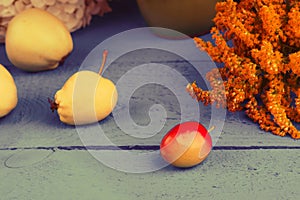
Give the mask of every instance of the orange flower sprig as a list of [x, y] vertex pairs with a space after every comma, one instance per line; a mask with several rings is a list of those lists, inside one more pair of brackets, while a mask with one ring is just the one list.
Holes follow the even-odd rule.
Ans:
[[[300, 139], [300, 132], [296, 127], [294, 123], [300, 123], [300, 2], [296, 0], [241, 0], [239, 3], [232, 0], [221, 1], [216, 4], [216, 15], [214, 19], [215, 25], [211, 30], [212, 36], [214, 43], [203, 40], [197, 37], [194, 40], [198, 48], [207, 52], [215, 62], [222, 63], [222, 67], [214, 69], [207, 73], [206, 78], [209, 82], [211, 86], [211, 90], [203, 90], [197, 86], [196, 82], [191, 83], [187, 86], [187, 90], [192, 97], [206, 104], [215, 104], [226, 108], [230, 111], [236, 111], [245, 110], [246, 113], [253, 121], [258, 123], [261, 129], [268, 131], [280, 136], [290, 135], [294, 139]], [[232, 45], [228, 45], [230, 40]]]

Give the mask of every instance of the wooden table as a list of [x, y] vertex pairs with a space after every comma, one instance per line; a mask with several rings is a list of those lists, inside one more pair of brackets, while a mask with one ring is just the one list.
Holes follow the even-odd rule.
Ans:
[[[287, 137], [278, 137], [260, 130], [257, 125], [247, 118], [244, 113], [227, 113], [223, 111], [225, 123], [213, 149], [208, 158], [198, 166], [188, 169], [181, 169], [163, 165], [159, 159], [152, 161], [157, 168], [149, 168], [149, 163], [133, 159], [134, 155], [157, 153], [160, 140], [169, 129], [181, 120], [180, 104], [170, 90], [157, 84], [148, 84], [135, 91], [130, 100], [130, 115], [133, 121], [140, 126], [146, 126], [150, 121], [148, 113], [152, 105], [159, 103], [165, 108], [167, 116], [162, 120], [165, 125], [152, 136], [142, 133], [140, 137], [126, 133], [115, 123], [113, 115], [98, 124], [104, 131], [108, 139], [114, 146], [107, 143], [85, 146], [94, 142], [84, 142], [84, 132], [89, 133], [91, 127], [75, 127], [66, 125], [60, 122], [56, 113], [52, 113], [47, 102], [64, 83], [69, 76], [81, 69], [83, 61], [98, 44], [126, 31], [146, 26], [134, 1], [115, 6], [113, 12], [102, 17], [94, 17], [90, 26], [72, 33], [75, 48], [64, 64], [55, 70], [36, 73], [29, 73], [18, 70], [7, 60], [4, 43], [0, 45], [0, 62], [7, 67], [14, 77], [18, 87], [19, 103], [13, 112], [0, 120], [0, 198], [5, 200], [18, 199], [26, 200], [33, 199], [85, 199], [89, 200], [100, 199], [171, 199], [297, 199], [300, 195], [300, 142]], [[177, 70], [190, 81], [196, 78], [190, 70], [190, 63], [171, 52], [146, 48], [135, 51], [134, 40], [133, 47], [128, 46], [130, 51], [122, 57], [116, 58], [103, 74], [117, 83], [133, 66], [148, 63], [151, 68], [155, 62], [158, 67], [168, 66]], [[211, 120], [210, 108], [199, 104], [201, 120], [208, 127]], [[149, 76], [156, 76], [157, 80], [177, 81], [169, 74], [149, 69]], [[109, 155], [109, 161], [115, 161], [117, 168], [102, 162], [95, 157], [95, 153], [99, 155]], [[135, 81], [147, 80], [147, 74], [135, 77]], [[110, 52], [111, 57], [116, 57], [118, 48], [113, 46], [115, 50]], [[124, 151], [129, 153], [133, 158], [121, 157]], [[127, 49], [120, 43], [120, 49]], [[209, 35], [201, 36], [208, 39]], [[141, 164], [135, 167], [133, 163]], [[186, 93], [186, 100], [190, 98]], [[145, 173], [141, 173], [144, 168]]]

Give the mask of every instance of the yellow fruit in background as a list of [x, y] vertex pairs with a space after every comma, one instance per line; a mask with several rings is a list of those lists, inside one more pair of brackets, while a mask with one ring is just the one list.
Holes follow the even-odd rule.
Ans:
[[16, 67], [28, 71], [39, 71], [53, 69], [57, 67], [69, 55], [73, 48], [73, 43], [71, 35], [64, 24], [58, 18], [44, 10], [36, 8], [32, 8], [25, 10], [14, 17], [8, 24], [5, 41], [6, 52], [9, 59]]
[[49, 101], [51, 104], [51, 109], [54, 110], [56, 109], [59, 115], [60, 120], [66, 124], [75, 125], [80, 125], [93, 123], [101, 120], [107, 117], [111, 113], [115, 106], [117, 102], [118, 96], [117, 90], [113, 82], [110, 80], [101, 76], [102, 71], [106, 58], [106, 50], [103, 55], [103, 61], [99, 73], [94, 72], [85, 70], [77, 72], [70, 77], [65, 83], [61, 89], [56, 92], [54, 99], [54, 101], [50, 100]]
[[17, 93], [17, 89], [13, 78], [9, 71], [2, 65], [0, 63], [0, 117], [2, 117], [6, 115], [12, 111], [16, 106], [18, 101]]

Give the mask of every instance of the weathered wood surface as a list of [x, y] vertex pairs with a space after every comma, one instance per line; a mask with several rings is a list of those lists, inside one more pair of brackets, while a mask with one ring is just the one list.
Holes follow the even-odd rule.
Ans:
[[1, 179], [0, 186], [1, 199], [67, 199], [110, 199], [117, 200], [126, 199], [130, 200], [149, 199], [185, 199], [189, 200], [200, 199], [296, 199], [300, 196], [299, 189], [299, 150], [263, 150], [241, 151], [213, 151], [205, 161], [194, 168], [185, 170], [168, 167], [154, 172], [142, 174], [134, 174], [119, 172], [105, 166], [97, 161], [87, 151], [61, 151], [29, 150], [27, 151], [0, 151], [0, 175]]

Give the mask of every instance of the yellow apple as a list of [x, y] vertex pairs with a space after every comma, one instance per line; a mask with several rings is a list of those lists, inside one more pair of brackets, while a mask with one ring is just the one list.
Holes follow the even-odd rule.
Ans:
[[18, 68], [28, 71], [39, 71], [53, 69], [57, 67], [69, 55], [73, 48], [73, 42], [70, 33], [64, 24], [55, 16], [44, 10], [36, 8], [31, 8], [23, 11], [15, 16], [9, 23], [7, 29], [5, 40], [5, 46], [7, 55], [10, 61]]
[[9, 71], [2, 65], [0, 63], [0, 117], [2, 117], [6, 115], [12, 111], [16, 106], [18, 101], [17, 92], [17, 88], [13, 78]]
[[65, 83], [61, 89], [56, 92], [54, 99], [54, 101], [49, 101], [51, 104], [52, 110], [56, 109], [58, 114], [61, 121], [67, 124], [74, 125], [80, 125], [93, 123], [101, 120], [107, 117], [111, 113], [115, 106], [117, 102], [118, 96], [117, 90], [113, 82], [110, 80], [101, 76], [102, 70], [103, 69], [107, 54], [107, 50], [103, 54], [103, 58], [102, 65], [100, 69], [99, 73], [94, 72], [85, 70], [77, 72], [70, 77]]

